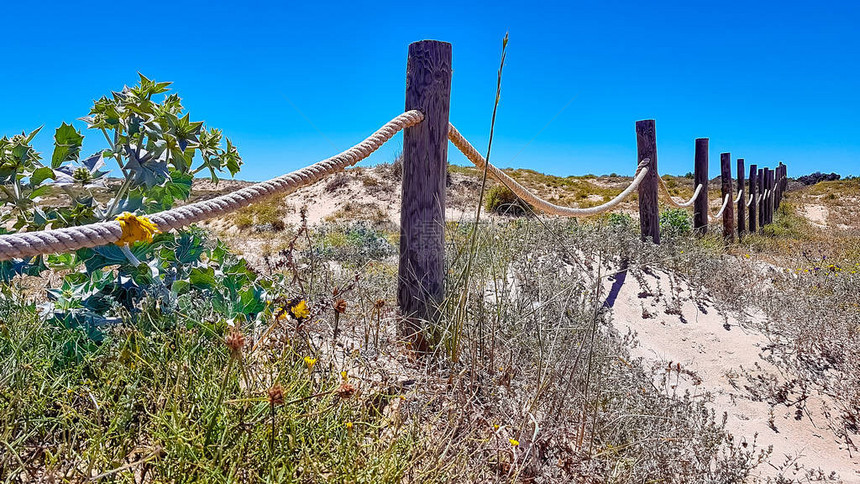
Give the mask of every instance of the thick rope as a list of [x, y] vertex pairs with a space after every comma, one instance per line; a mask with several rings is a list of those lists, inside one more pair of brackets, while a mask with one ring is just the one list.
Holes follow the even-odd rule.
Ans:
[[721, 217], [724, 211], [728, 205], [730, 198], [731, 198], [729, 193], [724, 197], [724, 201], [720, 209], [716, 215], [712, 216], [709, 214], [708, 216], [711, 222], [712, 222]]
[[658, 176], [659, 181], [661, 189], [668, 204], [676, 208], [685, 208], [691, 206], [698, 197], [703, 188], [702, 184], [697, 185], [694, 193], [692, 197], [688, 201], [684, 202], [679, 202], [675, 201], [671, 195], [667, 186], [662, 178]]
[[740, 201], [744, 191], [741, 189], [738, 194], [733, 203], [737, 204]]
[[[277, 195], [286, 195], [357, 163], [370, 155], [402, 129], [416, 125], [424, 119], [421, 111], [413, 110], [397, 116], [362, 142], [339, 154], [299, 170], [218, 197], [149, 215], [149, 219], [162, 231], [177, 229], [207, 219], [223, 215], [242, 208], [262, 199]], [[29, 257], [41, 254], [70, 252], [78, 249], [98, 246], [119, 242], [124, 235], [119, 221], [112, 221], [73, 227], [26, 233], [0, 235], [0, 260]]]
[[570, 217], [585, 217], [597, 215], [612, 209], [624, 200], [631, 192], [637, 188], [644, 178], [648, 171], [648, 164], [650, 160], [646, 159], [639, 163], [636, 176], [631, 184], [623, 191], [613, 199], [599, 206], [586, 208], [580, 208], [566, 207], [553, 204], [537, 196], [492, 164], [487, 164], [484, 158], [459, 132], [453, 125], [449, 124], [448, 138], [478, 169], [482, 170], [486, 168], [488, 173], [508, 188], [521, 199], [539, 210], [548, 214]]

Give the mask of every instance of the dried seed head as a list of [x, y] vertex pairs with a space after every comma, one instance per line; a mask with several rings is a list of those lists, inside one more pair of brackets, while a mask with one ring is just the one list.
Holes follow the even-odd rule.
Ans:
[[277, 383], [268, 390], [268, 402], [272, 407], [284, 404], [284, 394], [283, 387], [278, 383]]
[[384, 299], [378, 299], [375, 303], [374, 307], [377, 309], [381, 309], [385, 304], [385, 303]]
[[232, 327], [225, 339], [225, 343], [229, 349], [231, 357], [237, 359], [241, 357], [242, 351], [245, 344], [245, 337], [238, 328]]
[[344, 382], [335, 391], [336, 395], [342, 399], [348, 399], [352, 397], [356, 392], [356, 388], [352, 384]]
[[334, 304], [334, 308], [337, 313], [341, 314], [345, 313], [347, 305], [346, 301], [343, 299], [338, 299]]

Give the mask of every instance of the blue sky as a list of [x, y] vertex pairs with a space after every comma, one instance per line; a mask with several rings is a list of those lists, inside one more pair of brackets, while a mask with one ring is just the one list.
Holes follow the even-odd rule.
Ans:
[[[497, 165], [530, 168], [559, 175], [633, 173], [636, 162], [634, 124], [637, 119], [656, 118], [660, 172], [682, 174], [691, 171], [695, 137], [710, 137], [710, 175], [717, 175], [720, 151], [762, 166], [785, 162], [794, 176], [818, 170], [860, 175], [860, 7], [857, 2], [401, 2], [151, 2], [137, 3], [45, 1], [30, 5], [23, 1], [5, 5], [0, 36], [5, 57], [0, 75], [0, 134], [8, 135], [46, 125], [36, 144], [49, 157], [54, 127], [87, 114], [93, 100], [136, 80], [138, 71], [158, 81], [172, 81], [192, 118], [222, 129], [238, 146], [245, 163], [239, 178], [261, 180], [304, 166], [353, 145], [403, 109], [406, 53], [409, 42], [431, 38], [453, 43], [452, 121], [482, 152], [486, 149], [502, 36], [511, 32], [492, 157]], [[402, 144], [399, 135], [369, 161], [390, 161]], [[95, 133], [88, 133], [85, 152], [104, 148]], [[462, 164], [466, 161], [450, 146], [450, 161]]]

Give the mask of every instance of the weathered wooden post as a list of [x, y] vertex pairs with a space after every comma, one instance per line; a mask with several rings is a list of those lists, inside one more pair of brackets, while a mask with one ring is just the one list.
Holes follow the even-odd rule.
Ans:
[[749, 180], [749, 190], [750, 203], [748, 211], [749, 221], [749, 232], [754, 234], [757, 230], [757, 210], [758, 206], [756, 198], [758, 195], [757, 165], [754, 164], [750, 165]]
[[777, 171], [776, 179], [777, 178], [776, 188], [778, 196], [776, 203], [776, 209], [778, 209], [781, 204], [782, 199], [784, 194], [785, 178], [785, 165], [780, 161]]
[[[767, 210], [768, 202], [768, 197], [763, 197], [761, 204], [761, 223], [762, 227], [768, 224], [767, 218], [768, 216]], [[769, 196], [767, 179], [769, 178], [769, 168], [765, 167], [762, 174], [762, 194]]]
[[773, 198], [773, 206], [774, 212], [778, 206], [779, 188], [778, 183], [780, 170], [779, 165], [772, 171], [775, 180], [773, 190], [774, 195]]
[[775, 179], [774, 190], [774, 211], [778, 208], [779, 203], [780, 189], [780, 184], [781, 162], [776, 168], [774, 174]]
[[722, 214], [723, 220], [723, 229], [724, 239], [728, 242], [734, 242], [734, 219], [733, 190], [733, 181], [731, 175], [731, 153], [721, 153], [721, 202], [725, 201], [727, 195], [729, 200]]
[[737, 184], [740, 196], [738, 202], [737, 208], [738, 212], [737, 217], [737, 226], [738, 238], [741, 238], [746, 229], [745, 217], [746, 209], [746, 202], [747, 190], [745, 190], [745, 180], [744, 182], [745, 171], [744, 158], [739, 158], [737, 161]]
[[768, 177], [767, 181], [769, 190], [769, 198], [767, 207], [768, 213], [767, 220], [769, 225], [773, 223], [774, 212], [775, 206], [774, 207], [775, 198], [774, 194], [775, 190], [775, 174], [774, 170], [769, 170]]
[[655, 120], [642, 120], [636, 122], [635, 127], [637, 139], [637, 146], [638, 158], [637, 163], [645, 159], [649, 159], [648, 172], [638, 187], [638, 197], [640, 221], [640, 228], [642, 240], [650, 239], [656, 244], [660, 243], [658, 195], [658, 174]]
[[404, 130], [400, 246], [397, 299], [403, 318], [399, 327], [401, 336], [408, 338], [419, 352], [427, 349], [423, 336], [424, 322], [437, 320], [438, 306], [444, 299], [444, 280], [445, 270], [444, 243], [448, 133], [452, 63], [452, 47], [450, 43], [429, 40], [409, 44], [406, 81], [405, 110], [420, 110], [425, 115], [422, 123]]
[[708, 160], [709, 138], [696, 138], [695, 143], [694, 174], [694, 191], [700, 184], [702, 187], [700, 194], [694, 202], [694, 229], [698, 234], [703, 235], [707, 233], [708, 221], [708, 186], [709, 182], [708, 177]]

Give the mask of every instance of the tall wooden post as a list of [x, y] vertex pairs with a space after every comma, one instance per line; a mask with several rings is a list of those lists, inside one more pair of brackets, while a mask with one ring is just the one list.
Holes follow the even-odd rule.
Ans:
[[723, 229], [724, 239], [728, 242], [734, 242], [734, 229], [735, 229], [733, 197], [733, 181], [731, 175], [731, 153], [721, 153], [721, 202], [724, 202], [728, 194], [729, 200], [723, 212]]
[[774, 193], [773, 202], [774, 212], [778, 206], [779, 188], [778, 184], [780, 168], [779, 165], [773, 170], [774, 181], [775, 180], [773, 189]]
[[649, 159], [648, 172], [638, 187], [638, 197], [640, 221], [640, 228], [642, 240], [650, 239], [656, 244], [660, 243], [658, 195], [658, 174], [655, 120], [642, 120], [636, 122], [635, 127], [637, 141], [638, 163], [645, 159]]
[[785, 195], [785, 164], [784, 166], [780, 160], [776, 176], [777, 182], [776, 187], [776, 191], [779, 195], [776, 200], [776, 208], [779, 209], [779, 206], [782, 205], [782, 196]]
[[769, 194], [768, 188], [769, 168], [764, 168], [762, 175], [762, 194], [767, 196], [762, 199], [761, 206], [761, 223], [762, 227], [768, 224], [768, 212], [767, 210], [770, 193]]
[[737, 226], [738, 238], [740, 239], [746, 228], [745, 216], [746, 210], [746, 197], [748, 194], [746, 189], [745, 191], [745, 182], [744, 178], [745, 174], [744, 158], [739, 158], [737, 161], [737, 185], [740, 196], [737, 206]]
[[399, 328], [401, 335], [411, 340], [415, 348], [421, 351], [427, 349], [423, 334], [425, 321], [435, 321], [438, 316], [438, 308], [444, 297], [445, 256], [444, 245], [448, 132], [452, 67], [452, 47], [450, 43], [428, 40], [409, 44], [407, 64], [405, 110], [420, 110], [425, 117], [418, 125], [404, 129], [400, 245], [397, 299], [403, 318]]
[[767, 207], [768, 211], [768, 217], [767, 215], [768, 224], [772, 224], [774, 219], [774, 213], [775, 205], [774, 207], [775, 198], [774, 194], [775, 190], [775, 173], [773, 170], [769, 170], [768, 176], [769, 198]]
[[694, 202], [694, 229], [698, 234], [703, 235], [707, 233], [708, 221], [708, 186], [709, 182], [708, 177], [708, 160], [709, 138], [696, 138], [695, 143], [694, 174], [694, 189], [702, 184], [702, 188], [698, 197]]
[[749, 232], [754, 234], [757, 230], [757, 210], [758, 206], [756, 198], [758, 195], [757, 165], [754, 164], [750, 165], [749, 180], [749, 190], [750, 204], [748, 209], [749, 223]]
[[788, 181], [787, 174], [787, 165], [783, 164], [782, 166], [781, 189], [781, 198], [785, 196], [784, 195], [787, 190], [787, 185]]

